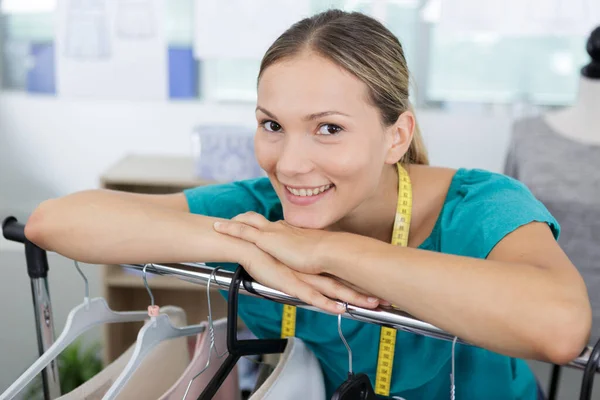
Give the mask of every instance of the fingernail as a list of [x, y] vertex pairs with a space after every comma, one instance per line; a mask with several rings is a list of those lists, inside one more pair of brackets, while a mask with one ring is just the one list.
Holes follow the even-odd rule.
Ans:
[[213, 225], [215, 229], [217, 229], [221, 227], [221, 222], [215, 222]]
[[374, 297], [368, 297], [368, 302], [373, 303], [377, 301], [378, 299]]
[[339, 310], [344, 310], [345, 308], [346, 307], [342, 304], [337, 304], [336, 308]]

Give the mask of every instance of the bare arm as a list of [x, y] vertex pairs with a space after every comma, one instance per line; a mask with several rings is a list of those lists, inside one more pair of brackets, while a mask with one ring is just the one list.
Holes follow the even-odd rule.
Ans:
[[[591, 325], [591, 311], [585, 284], [575, 268], [557, 244], [547, 226], [541, 223], [533, 223], [518, 229], [499, 242], [486, 260], [451, 255], [410, 248], [401, 248], [379, 241], [354, 235], [332, 235], [326, 246], [320, 264], [324, 266], [327, 272], [340, 277], [416, 316], [460, 337], [474, 344], [503, 354], [563, 364], [577, 357], [587, 343]], [[376, 272], [364, 266], [377, 266]]]
[[259, 282], [299, 298], [307, 303], [334, 313], [342, 311], [330, 297], [368, 308], [377, 307], [377, 301], [369, 301], [368, 296], [342, 284], [332, 278], [300, 273], [290, 269], [259, 249], [253, 244], [243, 240], [218, 234], [213, 228], [213, 223], [219, 219], [190, 213], [184, 194], [168, 195], [144, 195], [105, 190], [91, 190], [76, 193], [60, 198], [46, 201], [35, 210], [26, 225], [25, 232], [28, 239], [44, 249], [58, 253], [72, 259], [92, 264], [207, 262], [229, 262], [241, 264]]
[[25, 233], [28, 239], [43, 248], [83, 262], [94, 263], [196, 262], [200, 261], [237, 262], [241, 257], [241, 252], [248, 251], [249, 245], [240, 240], [218, 236], [211, 227], [216, 218], [190, 214], [184, 193], [173, 195], [145, 195], [106, 190], [88, 190], [43, 202], [33, 213], [26, 224]]

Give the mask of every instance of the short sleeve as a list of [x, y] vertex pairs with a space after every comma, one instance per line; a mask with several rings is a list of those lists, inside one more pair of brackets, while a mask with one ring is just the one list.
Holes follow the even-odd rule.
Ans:
[[261, 214], [271, 221], [282, 219], [281, 203], [268, 178], [254, 179], [221, 184], [202, 186], [184, 190], [190, 212], [196, 214], [229, 219], [248, 211], [253, 211]]
[[448, 193], [448, 197], [441, 220], [440, 233], [440, 251], [447, 253], [482, 258], [486, 258], [497, 243], [501, 241], [504, 237], [518, 228], [532, 222], [542, 222], [548, 225], [557, 240], [560, 234], [560, 226], [544, 205], [537, 199], [523, 183], [505, 175], [476, 169], [468, 170], [463, 169], [458, 171]]

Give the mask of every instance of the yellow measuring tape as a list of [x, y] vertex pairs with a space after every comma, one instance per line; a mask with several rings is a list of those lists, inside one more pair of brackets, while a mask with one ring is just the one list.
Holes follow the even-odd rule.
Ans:
[[281, 338], [286, 338], [295, 336], [296, 312], [296, 307], [284, 303], [283, 310], [283, 314], [281, 334]]
[[[397, 164], [399, 180], [398, 195], [398, 200], [396, 213], [391, 241], [392, 245], [406, 247], [408, 243], [410, 223], [412, 214], [412, 189], [410, 179], [406, 170], [399, 163]], [[382, 327], [380, 335], [380, 344], [378, 356], [375, 389], [376, 394], [385, 396], [389, 396], [396, 339], [396, 329], [386, 327]]]
[[[394, 224], [391, 245], [407, 247], [408, 241], [410, 224], [412, 213], [412, 189], [410, 179], [406, 170], [398, 162], [397, 167], [399, 180], [397, 209]], [[382, 327], [380, 335], [380, 343], [377, 363], [375, 393], [379, 395], [389, 396], [395, 347], [396, 335], [397, 331], [394, 328]], [[295, 335], [296, 315], [296, 307], [287, 304], [283, 306], [283, 314], [281, 332], [281, 338], [291, 337]]]

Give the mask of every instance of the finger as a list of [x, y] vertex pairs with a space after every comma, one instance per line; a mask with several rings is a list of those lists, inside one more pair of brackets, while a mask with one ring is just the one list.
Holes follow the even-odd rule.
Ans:
[[235, 221], [240, 222], [251, 226], [258, 229], [263, 229], [268, 227], [272, 223], [262, 215], [258, 213], [252, 212], [246, 212], [246, 213], [238, 215], [231, 220]]
[[[359, 293], [367, 296], [368, 297], [374, 297], [376, 296], [371, 296], [367, 291], [353, 284], [348, 281], [330, 274], [321, 274], [321, 276], [327, 277], [340, 283], [354, 290]], [[380, 305], [384, 301], [380, 299]]]
[[252, 226], [239, 222], [233, 221], [216, 221], [213, 226], [214, 230], [220, 233], [245, 240], [256, 244], [259, 239], [261, 235], [261, 231], [257, 229]]
[[[269, 256], [270, 261], [265, 259], [254, 260], [250, 259], [245, 262], [241, 263], [255, 280], [289, 295], [297, 298], [306, 303], [331, 313], [338, 314], [344, 312], [345, 308], [341, 305], [325, 296], [310, 285], [299, 278], [295, 272], [277, 262], [273, 263], [274, 259]], [[254, 265], [261, 265], [255, 269]], [[258, 264], [251, 262], [255, 260]], [[272, 268], [264, 268], [269, 266]]]
[[327, 297], [315, 288], [299, 279], [298, 280], [299, 284], [295, 285], [294, 296], [307, 303], [321, 309], [334, 314], [339, 314], [345, 312], [345, 307], [337, 302]]
[[306, 275], [301, 275], [300, 279], [308, 283], [316, 289], [316, 290], [329, 297], [335, 299], [364, 308], [376, 308], [379, 304], [379, 299], [357, 291], [332, 278], [316, 275]]
[[309, 284], [298, 278], [292, 272], [287, 279], [277, 279], [277, 283], [271, 286], [274, 288], [297, 298], [305, 303], [334, 314], [339, 314], [345, 312], [345, 307], [337, 302], [329, 298]]

